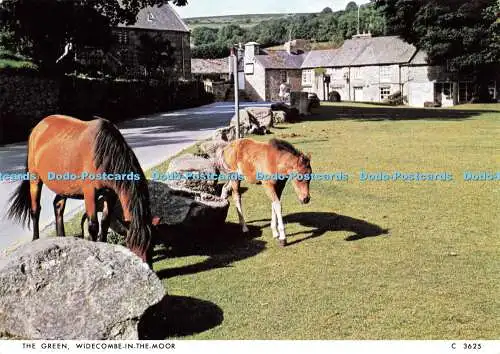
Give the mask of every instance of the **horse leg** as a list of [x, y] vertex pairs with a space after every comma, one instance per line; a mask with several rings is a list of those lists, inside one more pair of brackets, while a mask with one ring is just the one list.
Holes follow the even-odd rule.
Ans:
[[41, 208], [40, 200], [41, 198], [41, 192], [43, 184], [40, 179], [39, 181], [35, 181], [30, 184], [31, 209], [31, 215], [33, 222], [33, 240], [39, 239], [39, 219]]
[[57, 236], [61, 236], [59, 237], [65, 236], [64, 225], [63, 217], [66, 201], [66, 197], [64, 197], [60, 195], [56, 195], [53, 202], [56, 224], [56, 232]]
[[284, 224], [282, 218], [282, 214], [280, 198], [285, 185], [284, 181], [280, 181], [276, 184], [270, 183], [266, 183], [264, 185], [266, 193], [272, 202], [272, 210], [271, 227], [274, 238], [278, 238], [281, 246], [286, 246], [286, 237]]
[[79, 235], [77, 235], [77, 237], [82, 238], [84, 238], [84, 224], [87, 219], [88, 219], [86, 212], [84, 212], [82, 216], [80, 224], [81, 228], [81, 234]]
[[108, 193], [103, 197], [103, 201], [102, 212], [103, 212], [101, 222], [101, 227], [98, 240], [101, 242], [107, 242], [107, 235], [110, 224], [111, 213], [117, 200], [116, 196], [112, 193]]
[[227, 182], [223, 187], [222, 189], [221, 196], [222, 199], [227, 199], [232, 189], [231, 183], [229, 182]]
[[96, 199], [96, 195], [94, 187], [89, 187], [83, 190], [85, 204], [86, 214], [88, 217], [88, 231], [90, 236], [93, 241], [97, 241], [97, 238], [99, 230], [99, 225], [97, 217]]
[[239, 190], [240, 184], [240, 180], [235, 180], [237, 181], [230, 181], [232, 190], [233, 192], [233, 199], [236, 205], [236, 207], [238, 214], [240, 224], [242, 228], [243, 233], [247, 233], [249, 230], [245, 222], [242, 209], [241, 200], [241, 195]]

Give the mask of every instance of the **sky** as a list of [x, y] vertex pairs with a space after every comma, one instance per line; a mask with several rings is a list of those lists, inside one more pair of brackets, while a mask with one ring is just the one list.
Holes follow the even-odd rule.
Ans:
[[[241, 14], [287, 13], [304, 13], [319, 12], [326, 7], [330, 7], [335, 11], [344, 9], [350, 0], [251, 0], [247, 1], [243, 0], [188, 0], [188, 5], [181, 7], [173, 6], [182, 18], [196, 17], [219, 16]], [[369, 2], [366, 0], [357, 0], [358, 5]]]

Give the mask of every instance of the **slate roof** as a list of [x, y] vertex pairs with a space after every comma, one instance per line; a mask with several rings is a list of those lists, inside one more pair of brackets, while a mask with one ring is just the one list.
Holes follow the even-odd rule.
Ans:
[[229, 74], [229, 58], [223, 58], [221, 59], [191, 59], [191, 70], [193, 74]]
[[427, 58], [427, 56], [425, 52], [421, 50], [419, 50], [411, 60], [409, 64], [410, 65], [428, 65]]
[[301, 69], [303, 63], [306, 56], [306, 54], [289, 54], [285, 51], [270, 51], [268, 55], [255, 55], [256, 60], [260, 62], [266, 69]]
[[404, 41], [396, 36], [386, 36], [382, 37], [377, 37], [362, 39], [352, 39], [351, 42], [357, 42], [368, 41], [361, 53], [355, 57], [351, 65], [355, 66], [393, 64], [400, 64], [409, 62], [417, 50], [416, 47]]
[[127, 28], [133, 28], [153, 30], [173, 31], [180, 32], [190, 32], [190, 30], [174, 9], [168, 4], [157, 7], [158, 6], [150, 7], [146, 7], [139, 11], [135, 25], [128, 26], [121, 24], [118, 27]]
[[417, 50], [414, 46], [405, 42], [397, 36], [388, 36], [384, 37], [360, 38], [346, 40], [341, 48], [329, 50], [310, 51], [302, 64], [302, 68], [331, 67], [360, 66], [390, 64], [408, 63], [415, 54]]

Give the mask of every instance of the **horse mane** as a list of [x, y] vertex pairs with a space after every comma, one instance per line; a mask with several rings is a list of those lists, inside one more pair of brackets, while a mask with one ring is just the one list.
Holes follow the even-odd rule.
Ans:
[[285, 151], [290, 153], [297, 157], [301, 155], [302, 155], [302, 153], [296, 149], [293, 145], [286, 141], [278, 139], [272, 139], [269, 141], [270, 145], [280, 151]]
[[97, 168], [106, 173], [115, 174], [120, 174], [134, 172], [140, 175], [139, 181], [119, 180], [108, 181], [115, 187], [115, 192], [128, 192], [129, 196], [128, 205], [121, 205], [131, 211], [132, 218], [130, 224], [129, 232], [127, 236], [127, 243], [130, 248], [138, 247], [142, 250], [147, 249], [151, 241], [151, 216], [149, 192], [146, 178], [136, 156], [119, 131], [110, 121], [98, 117], [100, 121], [99, 128], [94, 141], [94, 160]]

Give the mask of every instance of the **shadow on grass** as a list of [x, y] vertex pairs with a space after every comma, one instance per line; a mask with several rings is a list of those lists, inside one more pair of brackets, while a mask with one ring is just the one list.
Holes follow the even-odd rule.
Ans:
[[332, 106], [322, 106], [314, 111], [312, 115], [306, 117], [304, 120], [309, 121], [349, 120], [372, 121], [397, 120], [454, 120], [463, 120], [475, 117], [485, 113], [497, 113], [497, 111], [489, 110], [470, 110], [448, 109], [393, 107], [382, 106], [364, 107], [343, 106], [339, 104]]
[[158, 270], [157, 274], [160, 279], [171, 278], [177, 276], [187, 275], [224, 267], [231, 267], [234, 262], [253, 257], [264, 250], [266, 243], [263, 241], [253, 239], [260, 237], [262, 232], [260, 227], [250, 226], [248, 234], [242, 234], [240, 225], [233, 223], [227, 223], [216, 230], [209, 232], [203, 230], [188, 232], [172, 227], [167, 230], [162, 242], [166, 247], [156, 250], [153, 261], [157, 262], [164, 259], [191, 256], [208, 256], [209, 258], [201, 262], [195, 264]]
[[138, 328], [139, 339], [144, 340], [161, 340], [173, 337], [181, 337], [203, 332], [219, 325], [223, 322], [223, 312], [221, 308], [215, 304], [211, 302], [184, 296], [171, 296], [167, 295], [161, 302], [147, 309], [139, 321]]
[[287, 235], [291, 236], [310, 233], [311, 234], [302, 239], [288, 242], [289, 245], [299, 243], [311, 238], [319, 237], [330, 231], [347, 231], [355, 233], [345, 238], [346, 241], [354, 241], [369, 237], [374, 237], [386, 234], [388, 234], [389, 229], [383, 229], [379, 226], [360, 219], [356, 219], [348, 216], [325, 212], [304, 212], [300, 213], [290, 214], [284, 217], [284, 221], [288, 223], [298, 223], [303, 226], [316, 228], [315, 229]]

